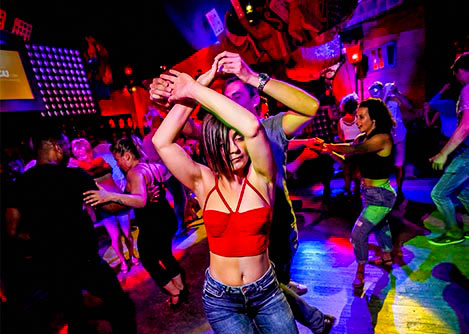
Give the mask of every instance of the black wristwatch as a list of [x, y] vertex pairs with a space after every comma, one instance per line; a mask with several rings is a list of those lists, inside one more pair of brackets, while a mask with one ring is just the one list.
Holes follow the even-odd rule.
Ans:
[[259, 84], [257, 88], [259, 92], [262, 92], [265, 86], [270, 79], [271, 79], [269, 75], [265, 73], [260, 73], [259, 76]]

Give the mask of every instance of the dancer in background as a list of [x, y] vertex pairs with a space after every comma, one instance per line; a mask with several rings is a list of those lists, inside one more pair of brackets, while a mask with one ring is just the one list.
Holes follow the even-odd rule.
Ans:
[[[131, 233], [130, 214], [129, 209], [113, 214], [109, 213], [103, 210], [97, 210], [96, 214], [98, 222], [102, 223], [106, 229], [110, 237], [112, 246], [121, 263], [121, 272], [125, 274], [129, 271], [129, 266], [125, 257], [121, 237], [124, 237], [124, 241], [129, 253], [129, 259], [134, 265], [138, 265], [139, 262], [134, 253], [134, 240]], [[120, 192], [120, 188], [114, 182], [112, 176], [112, 170], [109, 164], [107, 164], [103, 158], [93, 158], [93, 152], [90, 144], [85, 138], [81, 138], [72, 140], [72, 153], [74, 157], [69, 160], [69, 167], [77, 167], [82, 169], [92, 176], [97, 184], [109, 191]]]
[[393, 159], [392, 154], [393, 144], [391, 131], [395, 123], [387, 107], [381, 99], [371, 98], [360, 103], [357, 115], [357, 124], [363, 135], [357, 138], [356, 143], [324, 144], [324, 152], [334, 152], [347, 155], [356, 154], [360, 168], [362, 180], [362, 188], [363, 209], [354, 226], [351, 237], [355, 255], [358, 265], [353, 287], [360, 290], [364, 285], [365, 265], [368, 261], [368, 237], [370, 233], [374, 232], [379, 245], [382, 251], [382, 256], [370, 261], [376, 265], [392, 266], [392, 258], [391, 253], [393, 245], [389, 225], [385, 217], [391, 210], [396, 200], [396, 193], [388, 181], [393, 168]]
[[[356, 122], [356, 113], [358, 105], [358, 97], [354, 92], [341, 99], [340, 108], [345, 115], [339, 120], [338, 127], [338, 136], [340, 141], [350, 143], [361, 133]], [[344, 175], [345, 187], [344, 186], [346, 196], [351, 196], [351, 182], [354, 181], [354, 195], [359, 195], [360, 183], [360, 179], [357, 161], [352, 157], [347, 157], [343, 162]]]
[[[140, 258], [143, 266], [158, 286], [166, 293], [170, 295], [169, 306], [173, 309], [178, 308], [187, 298], [188, 291], [184, 283], [183, 271], [172, 253], [172, 240], [177, 229], [177, 220], [174, 212], [166, 198], [163, 183], [164, 165], [145, 162], [137, 138], [127, 138], [123, 137], [110, 147], [119, 166], [126, 175], [127, 181], [127, 194], [115, 192], [110, 192], [102, 188], [98, 191], [89, 191], [84, 193], [86, 203], [95, 206], [111, 202], [118, 203], [135, 209], [136, 223], [139, 228], [139, 234], [137, 242]], [[155, 186], [159, 190], [154, 190]]]
[[[446, 245], [460, 243], [464, 241], [463, 231], [458, 225], [456, 219], [455, 207], [452, 198], [457, 197], [469, 213], [469, 53], [465, 53], [457, 59], [451, 68], [456, 78], [463, 86], [457, 105], [458, 126], [446, 144], [439, 153], [430, 159], [434, 169], [441, 170], [445, 166], [449, 154], [455, 152], [455, 156], [432, 191], [432, 198], [438, 210], [444, 218], [445, 226], [445, 230], [443, 234], [435, 238], [429, 239], [429, 242], [435, 245]], [[465, 237], [469, 238], [467, 231]]]
[[[161, 75], [171, 93], [168, 101], [181, 103], [193, 100], [202, 104], [210, 113], [205, 117], [203, 125], [203, 141], [204, 151], [209, 167], [195, 162], [175, 141], [193, 109], [177, 103], [171, 110], [155, 134], [153, 141], [161, 157], [174, 176], [195, 193], [203, 210], [203, 215], [208, 237], [210, 253], [210, 266], [207, 270], [203, 294], [203, 304], [209, 322], [216, 333], [254, 333], [256, 329], [261, 333], [299, 333], [285, 297], [281, 291], [268, 256], [268, 248], [276, 179], [276, 167], [271, 147], [264, 130], [256, 116], [228, 98], [198, 83], [186, 74], [171, 70], [171, 75]], [[214, 72], [218, 67], [218, 58], [211, 68]]]

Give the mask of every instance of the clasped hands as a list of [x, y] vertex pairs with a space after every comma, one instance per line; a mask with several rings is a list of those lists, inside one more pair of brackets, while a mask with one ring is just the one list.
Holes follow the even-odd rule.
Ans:
[[257, 74], [250, 69], [250, 68], [238, 54], [225, 51], [215, 57], [211, 67], [208, 71], [198, 77], [197, 80], [193, 80], [189, 75], [170, 69], [169, 74], [161, 74], [160, 77], [154, 79], [150, 85], [150, 97], [152, 101], [165, 108], [170, 108], [173, 102], [183, 103], [191, 100], [190, 95], [191, 91], [187, 89], [183, 89], [184, 85], [190, 85], [196, 82], [201, 85], [206, 87], [210, 85], [217, 75], [232, 74], [236, 75], [244, 82], [252, 85], [256, 85], [258, 80]]

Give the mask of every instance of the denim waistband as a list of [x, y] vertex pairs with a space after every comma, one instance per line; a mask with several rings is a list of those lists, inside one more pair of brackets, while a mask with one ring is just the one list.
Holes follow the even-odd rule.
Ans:
[[274, 270], [272, 264], [267, 271], [259, 279], [254, 282], [245, 285], [239, 286], [229, 286], [222, 283], [216, 280], [210, 275], [209, 269], [208, 267], [205, 274], [206, 280], [206, 284], [208, 284], [212, 287], [220, 291], [223, 291], [227, 293], [238, 293], [245, 294], [251, 292], [255, 292], [264, 289], [270, 285], [274, 282], [276, 282], [276, 278]]

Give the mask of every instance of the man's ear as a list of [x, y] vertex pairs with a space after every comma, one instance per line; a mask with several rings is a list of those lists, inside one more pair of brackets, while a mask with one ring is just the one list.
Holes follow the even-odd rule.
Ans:
[[258, 108], [261, 101], [261, 99], [259, 95], [260, 94], [256, 94], [252, 97], [253, 107], [254, 105], [254, 110], [258, 110], [256, 109]]

